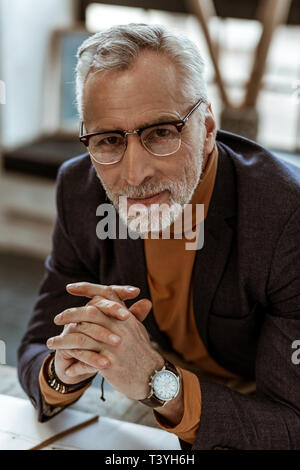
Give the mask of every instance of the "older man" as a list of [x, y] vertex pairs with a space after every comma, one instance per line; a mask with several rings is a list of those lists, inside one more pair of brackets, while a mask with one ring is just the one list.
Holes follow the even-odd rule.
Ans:
[[[130, 24], [115, 27], [91, 37], [79, 48], [77, 71], [77, 101], [82, 122], [80, 139], [87, 145], [89, 153], [69, 160], [60, 167], [57, 182], [57, 218], [53, 235], [53, 249], [45, 264], [46, 271], [30, 323], [19, 349], [19, 376], [22, 385], [39, 411], [39, 420], [45, 421], [81, 396], [98, 372], [119, 392], [150, 407], [161, 427], [176, 434], [184, 448], [287, 449], [300, 448], [300, 367], [293, 357], [295, 342], [300, 336], [300, 170], [291, 164], [284, 163], [254, 142], [222, 131], [217, 132], [203, 77], [203, 62], [195, 45], [186, 38], [177, 36], [157, 25]], [[192, 206], [191, 229], [203, 227], [195, 215], [198, 205], [204, 205], [204, 245], [195, 249], [186, 249], [187, 236], [176, 229], [176, 223], [185, 213], [186, 203]], [[109, 200], [117, 213], [116, 225], [128, 227], [127, 237], [101, 236], [96, 228], [99, 218], [98, 208]], [[136, 213], [126, 217], [138, 202], [142, 209], [138, 225]], [[162, 219], [152, 208], [164, 206]], [[120, 197], [126, 197], [127, 206], [121, 208]], [[249, 385], [256, 383], [256, 395]], [[161, 236], [169, 228], [170, 237]]]

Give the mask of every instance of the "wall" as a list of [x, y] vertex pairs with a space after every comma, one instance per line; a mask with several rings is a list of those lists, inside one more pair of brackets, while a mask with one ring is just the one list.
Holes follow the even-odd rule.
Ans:
[[[0, 154], [2, 145], [6, 148], [14, 148], [37, 137], [42, 131], [42, 118], [43, 86], [45, 82], [45, 67], [51, 31], [55, 28], [70, 26], [73, 22], [73, 12], [77, 0], [0, 0], [0, 80], [5, 81], [6, 95], [6, 104], [0, 104]], [[55, 204], [55, 183], [24, 175], [6, 173], [2, 169], [0, 160], [0, 251], [8, 250], [39, 255], [42, 259], [49, 253], [51, 246], [51, 234], [56, 211]]]
[[6, 105], [0, 105], [1, 123], [0, 138], [5, 146], [11, 148], [33, 139], [41, 132], [42, 118], [43, 84], [45, 79], [44, 70], [51, 30], [55, 28], [69, 26], [73, 21], [74, 0], [0, 0], [0, 79], [6, 83]]

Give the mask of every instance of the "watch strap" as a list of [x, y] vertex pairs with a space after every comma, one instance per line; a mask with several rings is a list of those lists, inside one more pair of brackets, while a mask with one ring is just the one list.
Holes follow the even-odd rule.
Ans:
[[[150, 393], [148, 397], [146, 399], [140, 400], [139, 401], [144, 404], [152, 408], [155, 408], [165, 406], [168, 402], [168, 401], [160, 399], [155, 395], [152, 388]], [[178, 377], [180, 377], [180, 376], [176, 368], [171, 362], [166, 359], [165, 358], [165, 363], [164, 365], [165, 369], [170, 371], [173, 373]], [[156, 372], [160, 372], [159, 371], [155, 371], [153, 375], [151, 376], [150, 380], [151, 381]]]

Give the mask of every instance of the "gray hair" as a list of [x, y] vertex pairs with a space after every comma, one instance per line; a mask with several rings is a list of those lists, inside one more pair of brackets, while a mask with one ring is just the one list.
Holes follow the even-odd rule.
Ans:
[[191, 104], [201, 98], [207, 102], [207, 94], [204, 76], [204, 62], [196, 45], [187, 37], [171, 32], [162, 25], [154, 24], [131, 23], [126, 25], [116, 25], [102, 32], [98, 32], [85, 40], [79, 48], [77, 54], [78, 61], [76, 68], [76, 99], [79, 116], [83, 119], [83, 90], [86, 78], [90, 70], [111, 71], [129, 69], [142, 50], [149, 50], [165, 54], [170, 58], [177, 67], [182, 84], [182, 94]]

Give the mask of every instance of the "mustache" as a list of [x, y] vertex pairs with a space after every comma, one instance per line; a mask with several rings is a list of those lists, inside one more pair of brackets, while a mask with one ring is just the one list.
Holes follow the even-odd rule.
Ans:
[[156, 183], [150, 182], [152, 183], [146, 183], [139, 187], [135, 187], [128, 185], [121, 190], [116, 191], [113, 187], [106, 184], [104, 182], [98, 173], [96, 171], [96, 175], [105, 190], [107, 194], [108, 192], [112, 198], [118, 200], [120, 196], [125, 196], [129, 198], [137, 198], [142, 197], [148, 194], [156, 194], [165, 190], [171, 192], [171, 187], [165, 183], [160, 182]]
[[143, 185], [142, 187], [138, 188], [129, 186], [118, 192], [117, 195], [118, 197], [123, 196], [125, 196], [129, 198], [140, 198], [150, 194], [154, 194], [153, 195], [166, 190], [170, 191], [170, 187], [164, 184], [158, 183], [156, 184], [151, 184]]

